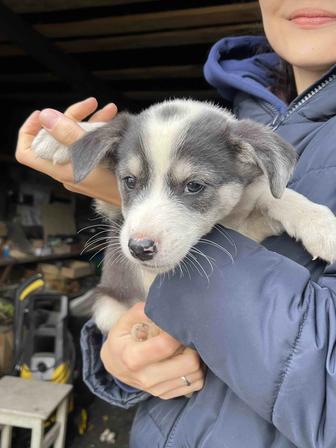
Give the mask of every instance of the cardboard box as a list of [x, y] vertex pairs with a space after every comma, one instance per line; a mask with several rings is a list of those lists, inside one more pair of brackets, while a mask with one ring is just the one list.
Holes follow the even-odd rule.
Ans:
[[87, 262], [79, 261], [71, 261], [66, 264], [66, 266], [63, 266], [61, 270], [61, 276], [65, 276], [64, 277], [73, 279], [88, 276], [93, 274], [93, 268], [91, 264]]
[[31, 239], [30, 241], [33, 248], [34, 249], [42, 249], [44, 247], [45, 243], [43, 239]]
[[53, 253], [56, 254], [61, 255], [71, 253], [71, 246], [67, 244], [63, 244], [53, 247]]
[[59, 277], [61, 274], [61, 266], [57, 265], [58, 264], [44, 263], [40, 263], [39, 265], [39, 269], [43, 274], [48, 276]]
[[11, 326], [0, 326], [0, 375], [8, 374], [11, 367], [13, 355], [13, 347], [14, 341], [13, 334], [13, 330]]

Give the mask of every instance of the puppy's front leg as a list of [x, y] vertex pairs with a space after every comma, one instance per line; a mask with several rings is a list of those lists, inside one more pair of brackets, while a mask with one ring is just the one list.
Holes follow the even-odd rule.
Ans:
[[94, 319], [98, 327], [103, 333], [107, 333], [121, 316], [133, 305], [138, 302], [145, 299], [145, 292], [143, 286], [141, 275], [137, 268], [122, 255], [120, 249], [111, 244], [107, 249], [104, 258], [103, 273], [99, 284], [95, 291], [96, 299], [93, 309], [94, 313]]
[[274, 198], [270, 193], [262, 195], [259, 200], [258, 205], [262, 212], [267, 215], [271, 219], [281, 223], [284, 229], [290, 236], [302, 241], [308, 252], [312, 254], [313, 258], [320, 258], [329, 262], [334, 262], [336, 259], [336, 217], [328, 207], [312, 202], [302, 195], [290, 189], [286, 189], [282, 197], [279, 199]]

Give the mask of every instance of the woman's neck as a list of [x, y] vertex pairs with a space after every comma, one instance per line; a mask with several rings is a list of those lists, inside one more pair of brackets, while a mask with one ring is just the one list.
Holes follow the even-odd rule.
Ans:
[[312, 69], [309, 69], [301, 67], [293, 66], [294, 77], [296, 85], [297, 93], [299, 95], [308, 88], [321, 78], [323, 75], [330, 67], [320, 67]]

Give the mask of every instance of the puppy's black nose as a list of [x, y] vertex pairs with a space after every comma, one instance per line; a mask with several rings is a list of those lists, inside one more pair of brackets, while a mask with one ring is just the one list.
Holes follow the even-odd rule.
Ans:
[[130, 239], [128, 245], [130, 252], [132, 256], [143, 261], [149, 260], [153, 259], [154, 255], [157, 251], [157, 249], [156, 245], [153, 240], [145, 239]]

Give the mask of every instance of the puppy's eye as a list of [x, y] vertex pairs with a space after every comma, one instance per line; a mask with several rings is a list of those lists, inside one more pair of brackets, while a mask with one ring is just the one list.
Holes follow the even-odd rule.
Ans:
[[136, 184], [136, 178], [133, 176], [128, 176], [124, 178], [123, 179], [123, 180], [127, 188], [130, 189], [130, 190], [135, 188]]
[[205, 187], [205, 185], [197, 182], [191, 181], [192, 182], [188, 182], [185, 187], [185, 192], [187, 193], [191, 193], [193, 194], [201, 192]]

